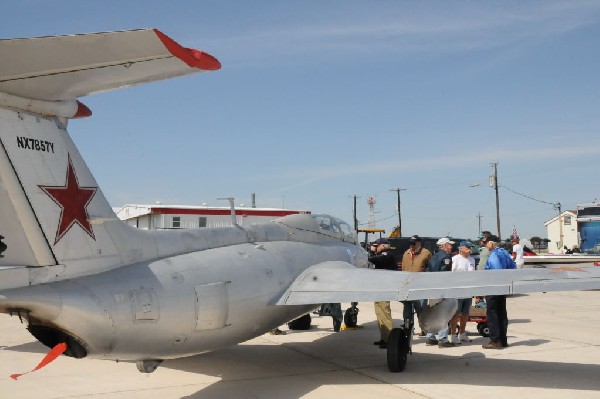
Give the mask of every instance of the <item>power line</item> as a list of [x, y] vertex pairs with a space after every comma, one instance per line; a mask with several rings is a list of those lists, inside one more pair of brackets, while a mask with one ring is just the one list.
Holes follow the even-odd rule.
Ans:
[[532, 200], [535, 201], [546, 204], [555, 206], [557, 204], [537, 199], [522, 193], [520, 193], [510, 188], [503, 185], [499, 185], [502, 187], [516, 194]]
[[[397, 213], [394, 214], [388, 217], [382, 219], [376, 220], [375, 221], [376, 223], [388, 220], [397, 216], [399, 214]], [[361, 226], [368, 225], [368, 221], [367, 223], [359, 223], [357, 224]]]

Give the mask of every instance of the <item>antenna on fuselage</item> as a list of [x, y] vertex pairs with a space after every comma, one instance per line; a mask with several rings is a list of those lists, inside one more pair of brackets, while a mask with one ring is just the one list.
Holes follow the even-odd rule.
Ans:
[[225, 200], [229, 201], [230, 208], [231, 212], [232, 224], [234, 226], [238, 226], [236, 217], [234, 201], [234, 197], [224, 197], [222, 198], [217, 198], [217, 200]]

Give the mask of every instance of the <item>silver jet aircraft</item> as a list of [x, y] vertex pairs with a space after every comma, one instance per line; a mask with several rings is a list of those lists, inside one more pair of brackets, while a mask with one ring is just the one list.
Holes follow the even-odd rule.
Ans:
[[[454, 312], [457, 298], [475, 295], [600, 288], [600, 268], [557, 270], [523, 270], [477, 273], [409, 273], [370, 270], [366, 252], [356, 244], [356, 236], [348, 224], [328, 215], [291, 215], [264, 225], [172, 231], [143, 231], [118, 220], [67, 132], [68, 119], [91, 116], [91, 111], [77, 99], [87, 95], [198, 72], [219, 70], [220, 62], [207, 53], [183, 47], [158, 30], [138, 30], [68, 36], [0, 40], [0, 254], [0, 311], [24, 319], [29, 332], [47, 347], [64, 346], [66, 355], [135, 362], [141, 372], [153, 372], [161, 361], [211, 351], [249, 340], [304, 314], [322, 303], [391, 300], [398, 301], [432, 299], [421, 311], [420, 320], [427, 331], [438, 331]], [[410, 349], [412, 326], [408, 320], [405, 328], [394, 329], [387, 348], [388, 365], [391, 371], [402, 371]]]

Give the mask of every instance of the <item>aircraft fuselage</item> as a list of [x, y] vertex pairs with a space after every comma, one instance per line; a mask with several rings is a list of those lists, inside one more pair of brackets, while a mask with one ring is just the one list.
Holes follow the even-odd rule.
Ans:
[[86, 356], [116, 360], [163, 359], [192, 355], [232, 345], [260, 335], [311, 310], [315, 305], [293, 306], [274, 306], [276, 302], [298, 275], [308, 267], [320, 262], [338, 260], [353, 263], [366, 260], [362, 249], [351, 243], [326, 238], [324, 242], [272, 241], [231, 245], [138, 263], [98, 274], [5, 291], [1, 293], [10, 301], [5, 306], [15, 313], [21, 313], [29, 319], [29, 330], [47, 347], [66, 340], [69, 346], [67, 354], [77, 357]]

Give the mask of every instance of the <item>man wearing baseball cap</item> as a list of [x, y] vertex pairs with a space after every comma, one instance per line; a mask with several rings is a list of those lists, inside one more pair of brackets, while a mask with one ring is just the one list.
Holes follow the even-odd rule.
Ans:
[[513, 236], [512, 242], [513, 246], [512, 249], [513, 255], [512, 255], [518, 269], [522, 269], [524, 266], [524, 250], [523, 245], [520, 244], [520, 239], [518, 236], [514, 237]]
[[[436, 244], [437, 244], [440, 250], [434, 254], [427, 264], [426, 271], [429, 272], [442, 272], [451, 271], [452, 265], [452, 245], [456, 243], [447, 237], [443, 237], [438, 240]], [[426, 346], [437, 345], [442, 348], [452, 347], [456, 345], [448, 341], [448, 326], [442, 329], [435, 335], [429, 332], [426, 337]]]
[[[388, 338], [393, 327], [393, 322], [390, 303], [389, 301], [377, 301], [379, 302], [374, 302], [375, 312], [380, 333], [380, 340], [374, 342], [374, 345], [377, 345], [383, 349], [387, 348], [387, 344]], [[397, 270], [397, 264], [394, 255], [389, 251], [390, 247], [388, 239], [380, 238], [371, 245], [375, 248], [375, 255], [369, 257], [369, 261], [373, 264], [375, 269], [386, 270]]]
[[[431, 252], [422, 246], [422, 238], [417, 235], [412, 235], [409, 240], [409, 249], [403, 254], [402, 261], [402, 270], [409, 272], [424, 272], [430, 259], [432, 258]], [[413, 316], [415, 303], [412, 301], [403, 301], [404, 308], [403, 313], [403, 320], [413, 320]], [[420, 306], [420, 301], [413, 301], [418, 302], [417, 306]], [[423, 331], [420, 335], [425, 335]]]
[[[490, 331], [489, 334], [490, 342], [481, 346], [485, 349], [501, 349], [508, 347], [507, 338], [507, 332], [508, 320], [506, 306], [506, 295], [494, 295], [490, 296], [486, 296], [486, 312], [487, 322]], [[500, 240], [497, 236], [491, 235], [487, 239], [486, 246], [490, 253], [489, 257], [485, 265], [485, 270], [493, 270], [516, 269], [516, 265], [507, 251], [499, 247]]]
[[478, 270], [484, 270], [486, 262], [489, 256], [489, 251], [486, 247], [487, 238], [491, 235], [491, 231], [482, 231], [480, 236], [479, 236], [481, 248], [480, 249], [480, 253], [479, 262], [476, 266], [477, 271]]
[[[459, 298], [457, 312], [450, 321], [450, 325], [451, 333], [450, 338], [451, 342], [459, 344], [472, 341], [468, 337], [465, 330], [469, 315], [470, 308], [472, 303], [472, 297], [466, 298]], [[467, 272], [475, 270], [475, 261], [471, 254], [471, 250], [472, 244], [468, 241], [461, 241], [459, 244], [459, 253], [452, 258], [452, 272]], [[457, 329], [457, 323], [458, 325], [458, 332]]]

